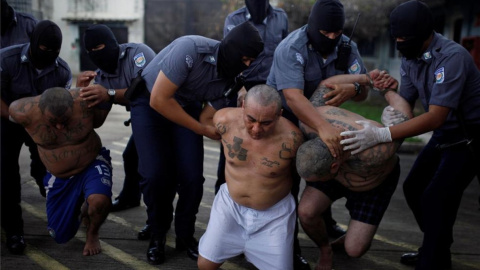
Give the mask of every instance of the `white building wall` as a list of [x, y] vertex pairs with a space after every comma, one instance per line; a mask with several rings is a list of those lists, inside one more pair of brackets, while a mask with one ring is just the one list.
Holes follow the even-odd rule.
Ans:
[[44, 19], [48, 19], [53, 21], [61, 28], [63, 37], [61, 52], [59, 56], [68, 63], [74, 76], [80, 73], [80, 46], [83, 37], [79, 37], [79, 26], [78, 22], [93, 22], [118, 21], [123, 22], [128, 28], [128, 41], [138, 43], [144, 42], [144, 0], [33, 0], [32, 5], [36, 6], [41, 10], [44, 15]]

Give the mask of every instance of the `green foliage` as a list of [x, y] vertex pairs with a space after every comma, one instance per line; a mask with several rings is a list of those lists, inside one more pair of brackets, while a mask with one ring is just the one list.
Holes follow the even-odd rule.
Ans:
[[375, 120], [373, 121], [381, 122], [381, 116], [383, 109], [386, 106], [382, 106], [378, 104], [371, 103], [367, 101], [361, 102], [348, 101], [346, 102], [340, 106], [342, 108], [358, 114], [368, 119]]
[[[366, 101], [360, 102], [348, 101], [340, 106], [342, 108], [358, 114], [368, 119], [376, 121], [381, 123], [381, 117], [384, 107], [387, 106], [386, 103]], [[404, 140], [407, 142], [421, 142], [422, 140], [417, 137], [411, 137]]]

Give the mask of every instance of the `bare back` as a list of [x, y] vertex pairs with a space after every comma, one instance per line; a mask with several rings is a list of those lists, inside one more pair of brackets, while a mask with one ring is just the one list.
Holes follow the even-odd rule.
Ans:
[[69, 90], [74, 100], [73, 109], [73, 115], [63, 129], [58, 129], [51, 125], [43, 116], [38, 105], [39, 104], [40, 96], [29, 98], [21, 99], [12, 104], [10, 108], [10, 114], [16, 122], [22, 124], [37, 145], [38, 151], [41, 159], [48, 171], [57, 177], [66, 178], [76, 174], [84, 170], [97, 156], [102, 146], [101, 141], [98, 135], [94, 130], [95, 116], [95, 109], [87, 108], [86, 103], [78, 95], [78, 90]]
[[234, 201], [244, 206], [259, 210], [265, 210], [272, 206], [285, 197], [290, 191], [292, 184], [292, 168], [296, 152], [303, 140], [300, 130], [285, 118], [280, 117], [273, 135], [263, 139], [257, 140], [252, 139], [247, 132], [243, 121], [241, 108], [226, 108], [217, 112], [214, 119], [215, 125], [222, 136], [222, 143], [226, 159], [225, 176], [230, 195]]
[[[354, 191], [362, 191], [369, 190], [379, 185], [388, 175], [394, 168], [397, 158], [395, 154], [401, 142], [395, 141], [390, 143], [383, 143], [367, 149], [357, 155], [351, 156], [348, 152], [348, 156], [344, 163], [340, 166], [338, 174], [335, 179], [341, 183], [346, 187]], [[365, 120], [369, 121], [376, 126], [383, 127], [380, 123], [366, 119], [362, 116], [344, 109], [336, 107], [324, 105], [316, 108], [319, 113], [333, 126], [339, 130], [339, 132], [347, 130], [357, 130], [364, 127], [354, 122], [358, 120]], [[300, 124], [303, 132], [304, 130], [308, 137], [312, 138], [317, 136], [313, 130], [304, 124]]]

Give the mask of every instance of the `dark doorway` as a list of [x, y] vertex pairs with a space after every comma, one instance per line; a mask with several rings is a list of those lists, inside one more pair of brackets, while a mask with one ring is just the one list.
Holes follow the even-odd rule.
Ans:
[[[80, 71], [91, 70], [96, 70], [97, 68], [91, 61], [88, 56], [86, 52], [85, 46], [83, 40], [83, 35], [85, 31], [91, 24], [83, 24], [79, 25], [80, 47]], [[126, 43], [128, 42], [128, 29], [126, 26], [117, 24], [109, 24], [105, 23], [113, 32], [119, 44]]]

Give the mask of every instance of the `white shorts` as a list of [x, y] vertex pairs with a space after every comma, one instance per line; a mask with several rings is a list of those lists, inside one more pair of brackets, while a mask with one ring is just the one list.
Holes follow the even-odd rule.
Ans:
[[228, 259], [243, 253], [248, 261], [255, 265], [259, 269], [293, 269], [293, 240], [296, 215], [294, 197], [290, 194], [268, 209], [261, 211], [242, 206], [233, 201], [229, 194], [227, 184], [222, 184], [214, 200], [207, 229], [199, 242], [199, 252], [201, 256], [215, 263], [222, 263]]

